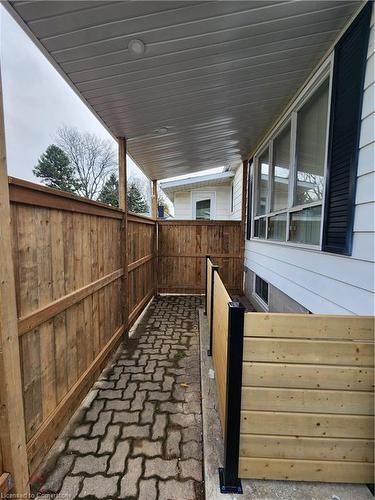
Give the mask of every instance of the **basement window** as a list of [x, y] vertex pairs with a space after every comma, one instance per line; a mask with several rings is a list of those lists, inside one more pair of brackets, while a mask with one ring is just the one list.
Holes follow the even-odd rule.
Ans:
[[255, 288], [254, 286], [256, 297], [267, 306], [268, 306], [268, 282], [267, 282], [257, 275], [255, 275]]

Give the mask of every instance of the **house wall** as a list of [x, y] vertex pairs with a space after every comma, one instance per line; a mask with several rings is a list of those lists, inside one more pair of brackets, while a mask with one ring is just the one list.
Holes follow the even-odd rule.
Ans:
[[[246, 241], [245, 250], [245, 265], [247, 269], [256, 273], [289, 297], [313, 313], [374, 315], [375, 311], [374, 276], [375, 230], [374, 226], [375, 204], [375, 169], [374, 152], [375, 148], [374, 125], [375, 112], [374, 103], [375, 80], [374, 73], [374, 8], [373, 10], [364, 91], [356, 194], [353, 248], [351, 256], [343, 256], [263, 241]], [[275, 310], [270, 303], [270, 311]]]
[[198, 188], [190, 191], [183, 191], [175, 193], [174, 200], [174, 215], [176, 219], [181, 219], [188, 220], [193, 218], [192, 203], [192, 192], [198, 192], [202, 191], [207, 192], [216, 192], [216, 206], [214, 219], [219, 220], [227, 220], [231, 218], [230, 205], [230, 199], [231, 189], [230, 185], [221, 185], [219, 186], [214, 186]]
[[190, 190], [185, 192], [179, 192], [175, 193], [174, 200], [174, 217], [177, 219], [192, 219], [191, 200], [191, 194]]
[[242, 193], [242, 179], [243, 175], [242, 162], [237, 168], [235, 175], [233, 179], [233, 212], [230, 213], [230, 220], [241, 220]]

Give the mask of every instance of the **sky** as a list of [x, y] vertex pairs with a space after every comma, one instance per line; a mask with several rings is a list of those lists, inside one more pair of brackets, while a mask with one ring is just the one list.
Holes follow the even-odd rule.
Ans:
[[[7, 157], [8, 175], [40, 183], [40, 180], [33, 175], [32, 170], [41, 155], [54, 140], [58, 128], [63, 125], [75, 127], [83, 132], [89, 132], [112, 142], [115, 149], [117, 149], [117, 143], [106, 129], [80, 99], [0, 3], [0, 54], [4, 103]], [[128, 175], [145, 179], [144, 175], [130, 157], [128, 157]], [[222, 168], [199, 172], [203, 175], [208, 172], [222, 171]], [[180, 177], [188, 177], [192, 174]]]
[[[54, 140], [57, 129], [62, 125], [77, 127], [80, 131], [87, 131], [112, 142], [115, 149], [117, 149], [117, 143], [96, 117], [91, 112], [49, 62], [3, 7], [0, 4], [0, 51], [4, 104], [8, 175], [36, 182], [41, 181], [33, 176], [32, 170], [40, 156]], [[139, 176], [139, 169], [129, 156], [128, 163], [129, 175]]]

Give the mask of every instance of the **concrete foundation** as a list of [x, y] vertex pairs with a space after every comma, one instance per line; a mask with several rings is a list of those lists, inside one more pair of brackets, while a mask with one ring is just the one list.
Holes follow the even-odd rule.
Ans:
[[251, 303], [255, 310], [260, 312], [267, 310], [270, 312], [289, 313], [309, 313], [310, 311], [293, 299], [276, 287], [269, 283], [269, 299], [268, 310], [263, 305], [257, 298], [254, 288], [254, 272], [249, 269], [250, 268], [245, 267], [245, 292], [246, 296]]

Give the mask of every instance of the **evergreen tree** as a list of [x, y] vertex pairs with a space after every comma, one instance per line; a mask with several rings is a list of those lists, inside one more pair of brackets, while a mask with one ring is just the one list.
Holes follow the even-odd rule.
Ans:
[[128, 210], [137, 213], [145, 213], [149, 211], [148, 206], [144, 197], [142, 193], [136, 183], [134, 181], [128, 185]]
[[116, 174], [112, 173], [105, 182], [98, 197], [98, 201], [117, 207], [119, 206], [118, 184], [118, 180]]
[[74, 193], [79, 189], [79, 183], [76, 178], [74, 173], [74, 169], [70, 164], [69, 159], [62, 149], [53, 144], [52, 143], [40, 157], [37, 164], [33, 170], [34, 175], [42, 179], [43, 183], [50, 187]]

